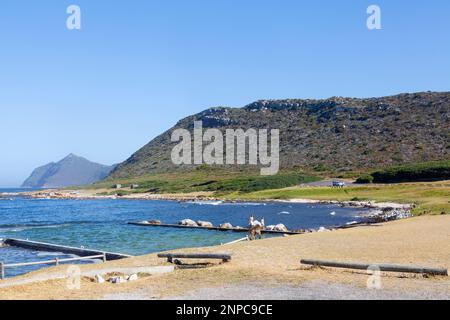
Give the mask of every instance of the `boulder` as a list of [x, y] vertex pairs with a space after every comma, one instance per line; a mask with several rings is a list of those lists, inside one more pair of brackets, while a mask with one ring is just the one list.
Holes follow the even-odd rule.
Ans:
[[128, 275], [126, 278], [127, 281], [134, 281], [138, 280], [138, 275], [136, 274], [130, 274], [132, 275]]
[[203, 227], [213, 227], [213, 224], [211, 222], [205, 221], [197, 221], [197, 225]]
[[229, 229], [233, 228], [232, 224], [230, 223], [224, 223], [219, 226], [221, 229]]
[[126, 282], [126, 281], [123, 277], [119, 276], [114, 276], [116, 277], [111, 277], [108, 281], [113, 284], [118, 284]]
[[179, 225], [188, 226], [198, 226], [196, 222], [190, 219], [184, 219], [179, 222]]
[[275, 230], [276, 226], [274, 225], [270, 225], [268, 226], [264, 229], [271, 231]]
[[330, 231], [330, 230], [326, 228], [321, 226], [318, 230], [317, 232], [323, 232]]
[[95, 278], [95, 282], [98, 283], [104, 283], [105, 281], [105, 280], [101, 275], [97, 274], [94, 278]]
[[281, 224], [277, 224], [274, 229], [274, 230], [278, 231], [287, 232], [288, 230], [285, 225], [280, 223]]

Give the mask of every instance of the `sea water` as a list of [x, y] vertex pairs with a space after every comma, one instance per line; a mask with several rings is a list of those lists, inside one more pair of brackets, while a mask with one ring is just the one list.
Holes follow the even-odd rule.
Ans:
[[[360, 220], [359, 214], [365, 209], [345, 208], [335, 205], [304, 204], [273, 202], [262, 203], [254, 202], [231, 203], [214, 201], [210, 202], [180, 202], [174, 201], [110, 199], [96, 200], [33, 199], [19, 196], [0, 197], [0, 238], [15, 238], [109, 251], [135, 255], [180, 248], [218, 245], [241, 238], [242, 234], [231, 232], [153, 227], [143, 227], [126, 224], [129, 222], [158, 219], [165, 223], [174, 223], [187, 218], [194, 220], [211, 221], [215, 226], [228, 221], [234, 226], [246, 226], [249, 215], [254, 215], [257, 221], [264, 217], [266, 225], [282, 223], [292, 230], [342, 225], [348, 222]], [[65, 258], [63, 254], [40, 252], [8, 247], [0, 249], [0, 262], [9, 263], [48, 260], [56, 257]], [[43, 267], [42, 265], [24, 268], [7, 269], [7, 276], [16, 275]], [[0, 189], [0, 193], [19, 191]]]

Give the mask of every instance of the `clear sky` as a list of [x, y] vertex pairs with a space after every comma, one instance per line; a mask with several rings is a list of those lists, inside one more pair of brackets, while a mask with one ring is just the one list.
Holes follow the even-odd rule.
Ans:
[[[0, 8], [0, 186], [15, 186], [20, 184], [35, 167], [62, 158], [71, 152], [97, 162], [109, 164], [123, 161], [158, 134], [172, 126], [181, 118], [213, 106], [242, 106], [259, 99], [270, 98], [326, 98], [332, 96], [378, 96], [417, 91], [450, 91], [450, 0], [420, 1], [312, 0], [308, 1], [218, 0], [142, 1], [64, 0], [1, 0]], [[382, 30], [370, 30], [366, 27], [367, 7], [375, 3], [381, 7]], [[67, 8], [71, 3], [81, 7], [81, 30], [66, 29]]]

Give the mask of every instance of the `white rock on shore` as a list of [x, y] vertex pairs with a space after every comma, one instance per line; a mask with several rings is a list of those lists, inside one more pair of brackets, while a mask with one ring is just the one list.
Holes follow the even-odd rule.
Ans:
[[197, 225], [203, 227], [213, 227], [213, 224], [211, 222], [205, 221], [197, 221]]
[[128, 275], [126, 278], [127, 281], [134, 281], [138, 280], [138, 275], [136, 274], [130, 274], [132, 275]]
[[105, 282], [105, 280], [102, 276], [97, 274], [94, 278], [95, 278], [95, 282], [100, 284]]
[[184, 219], [179, 222], [179, 225], [188, 226], [198, 226], [196, 222], [190, 219]]

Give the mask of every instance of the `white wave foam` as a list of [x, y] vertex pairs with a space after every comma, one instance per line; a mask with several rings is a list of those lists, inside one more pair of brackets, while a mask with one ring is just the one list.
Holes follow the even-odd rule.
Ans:
[[268, 204], [264, 203], [248, 202], [225, 202], [221, 205], [227, 205], [244, 206], [265, 206]]
[[223, 203], [223, 201], [189, 201], [188, 203], [192, 204], [201, 205], [219, 205]]
[[60, 256], [65, 255], [64, 253], [60, 252], [48, 252], [42, 251], [44, 252], [38, 252], [36, 255], [39, 257], [44, 257], [48, 256], [49, 257]]
[[58, 228], [69, 226], [69, 224], [62, 224], [60, 225], [48, 225], [28, 226], [20, 226], [10, 227], [0, 228], [0, 232], [19, 232], [27, 230], [38, 229]]
[[188, 201], [187, 203], [191, 204], [202, 205], [212, 205], [216, 206], [221, 205], [226, 205], [245, 206], [263, 206], [267, 205], [266, 203], [246, 202], [233, 202], [215, 201]]

